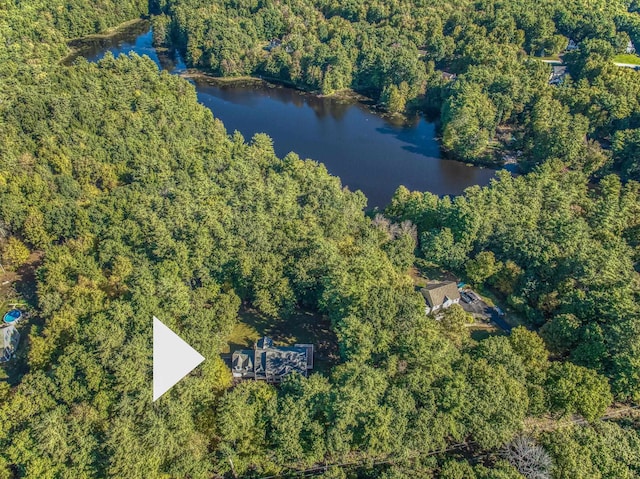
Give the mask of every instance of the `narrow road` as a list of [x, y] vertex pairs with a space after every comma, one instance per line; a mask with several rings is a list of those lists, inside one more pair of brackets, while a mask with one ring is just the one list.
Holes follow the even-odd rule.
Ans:
[[[614, 65], [621, 67], [636, 69], [640, 70], [640, 65], [631, 63], [628, 63], [614, 62]], [[562, 60], [548, 59], [541, 59], [541, 62], [551, 65], [562, 65], [564, 64]]]

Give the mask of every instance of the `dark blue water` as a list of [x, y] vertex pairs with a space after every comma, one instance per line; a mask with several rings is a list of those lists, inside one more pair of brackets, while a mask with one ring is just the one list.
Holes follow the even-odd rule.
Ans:
[[[309, 158], [323, 163], [331, 174], [339, 176], [344, 184], [352, 190], [362, 190], [367, 197], [369, 207], [382, 207], [388, 203], [398, 186], [403, 185], [411, 190], [428, 191], [441, 195], [457, 195], [470, 185], [486, 185], [496, 172], [441, 158], [438, 144], [435, 138], [435, 125], [420, 116], [401, 124], [396, 124], [369, 110], [366, 106], [356, 103], [346, 103], [330, 98], [321, 98], [292, 89], [265, 84], [249, 86], [214, 86], [204, 81], [194, 81], [200, 102], [212, 110], [214, 116], [222, 120], [229, 132], [237, 130], [247, 139], [260, 132], [266, 133], [273, 139], [276, 152], [280, 157], [293, 150], [303, 158]], [[117, 55], [132, 52], [148, 56], [162, 68], [178, 74], [186, 68], [175, 51], [172, 55], [160, 54], [152, 47], [152, 33], [147, 25], [142, 25], [120, 37], [99, 40], [83, 46], [81, 55], [92, 61], [100, 60], [107, 52]]]

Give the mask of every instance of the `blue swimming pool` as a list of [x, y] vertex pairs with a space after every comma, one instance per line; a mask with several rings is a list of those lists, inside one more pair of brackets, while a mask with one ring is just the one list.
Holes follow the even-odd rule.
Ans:
[[7, 323], [13, 323], [17, 321], [21, 318], [22, 314], [20, 310], [14, 309], [12, 309], [4, 315], [4, 322]]

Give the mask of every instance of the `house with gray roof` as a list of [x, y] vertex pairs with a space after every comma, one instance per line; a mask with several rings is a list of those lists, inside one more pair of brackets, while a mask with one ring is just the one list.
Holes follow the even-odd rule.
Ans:
[[572, 39], [568, 39], [567, 45], [565, 49], [565, 51], [573, 51], [578, 49], [580, 44]]
[[12, 324], [0, 328], [0, 362], [5, 362], [10, 360], [13, 356], [17, 348], [20, 339], [20, 335], [16, 327]]
[[458, 304], [460, 300], [460, 296], [456, 282], [448, 281], [450, 282], [436, 282], [428, 284], [425, 288], [421, 288], [421, 292], [426, 302], [426, 315], [449, 307], [454, 304]]
[[232, 374], [235, 379], [243, 379], [264, 380], [270, 383], [278, 383], [289, 374], [297, 373], [306, 376], [309, 370], [313, 368], [313, 344], [297, 344], [292, 347], [275, 346], [272, 339], [268, 337], [263, 337], [256, 342], [252, 350], [238, 350], [233, 353], [231, 362]]
[[442, 71], [442, 78], [447, 81], [455, 81], [457, 78], [457, 74], [444, 71]]
[[634, 44], [630, 39], [625, 49], [625, 53], [628, 54], [635, 54], [636, 52], [636, 48]]
[[567, 73], [567, 67], [564, 65], [552, 65], [552, 70], [549, 77], [549, 85], [557, 85], [561, 84], [564, 80]]

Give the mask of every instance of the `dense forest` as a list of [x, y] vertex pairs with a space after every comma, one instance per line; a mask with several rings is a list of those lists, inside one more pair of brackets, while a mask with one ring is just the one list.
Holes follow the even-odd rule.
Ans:
[[585, 174], [567, 171], [561, 162], [551, 161], [530, 174], [516, 178], [502, 172], [489, 188], [469, 188], [463, 197], [441, 199], [429, 193], [411, 193], [401, 187], [387, 209], [387, 215], [398, 220], [412, 220], [419, 229], [421, 254], [429, 261], [463, 272], [476, 284], [490, 285], [508, 300], [509, 304], [525, 316], [529, 325], [539, 329], [551, 352], [579, 364], [599, 371], [611, 378], [613, 389], [621, 398], [639, 399], [640, 310], [638, 306], [638, 274], [634, 267], [640, 258], [640, 184], [632, 182], [624, 186], [616, 175], [610, 175], [602, 180], [597, 190], [590, 189]]
[[[292, 2], [52, 2], [6, 1], [0, 7], [0, 227], [3, 264], [16, 269], [36, 250], [44, 254], [37, 271], [37, 322], [20, 346], [26, 349], [26, 369], [17, 379], [0, 382], [0, 478], [185, 478], [291, 476], [304, 469], [323, 465], [322, 478], [632, 478], [640, 476], [640, 429], [637, 419], [600, 420], [617, 400], [628, 407], [640, 399], [640, 327], [638, 261], [640, 254], [640, 185], [627, 179], [637, 176], [637, 73], [608, 66], [608, 57], [636, 34], [632, 4], [544, 2], [533, 13], [526, 2], [343, 2], [308, 4]], [[408, 101], [442, 109], [445, 146], [466, 158], [484, 156], [500, 127], [510, 126], [531, 174], [515, 178], [502, 172], [492, 184], [452, 199], [400, 188], [381, 216], [365, 215], [366, 197], [348, 190], [321, 165], [290, 154], [278, 159], [268, 136], [229, 135], [221, 122], [199, 103], [193, 85], [158, 69], [150, 59], [133, 55], [62, 66], [69, 38], [98, 32], [149, 12], [162, 14], [154, 19], [158, 40], [183, 44], [189, 63], [229, 75], [263, 72], [327, 92], [348, 87], [370, 92], [400, 111]], [[231, 372], [218, 357], [244, 303], [276, 322], [303, 308], [328, 317], [339, 342], [340, 362], [329, 373], [290, 378], [278, 387], [250, 381], [231, 388]], [[463, 308], [450, 307], [439, 321], [425, 315], [424, 302], [407, 270], [415, 263], [445, 268], [502, 296], [526, 321], [509, 334], [473, 340]], [[209, 359], [156, 403], [151, 402], [151, 316], [158, 316]], [[546, 68], [528, 56], [558, 53], [569, 35], [585, 45], [566, 58], [572, 76], [560, 89], [548, 86]], [[276, 37], [282, 41], [265, 57], [263, 47]], [[595, 172], [614, 172], [592, 185], [589, 177]], [[442, 69], [459, 74], [453, 85], [442, 77]]]
[[[368, 95], [393, 112], [428, 109], [441, 111], [442, 147], [452, 156], [466, 161], [501, 164], [506, 160], [517, 162], [525, 172], [550, 157], [560, 159], [573, 168], [601, 176], [611, 171], [621, 172], [623, 179], [640, 179], [640, 165], [634, 152], [640, 136], [640, 77], [632, 69], [615, 67], [613, 56], [624, 51], [631, 39], [640, 47], [640, 18], [637, 2], [599, 0], [590, 2], [546, 0], [531, 8], [531, 1], [449, 1], [373, 1], [291, 0], [287, 2], [250, 0], [161, 0], [155, 8], [165, 13], [155, 19], [157, 41], [176, 44], [183, 51], [187, 63], [223, 76], [257, 74], [327, 94], [349, 88]], [[582, 47], [562, 57], [570, 72], [560, 86], [548, 85], [550, 68], [539, 57], [562, 54], [571, 39]]]

